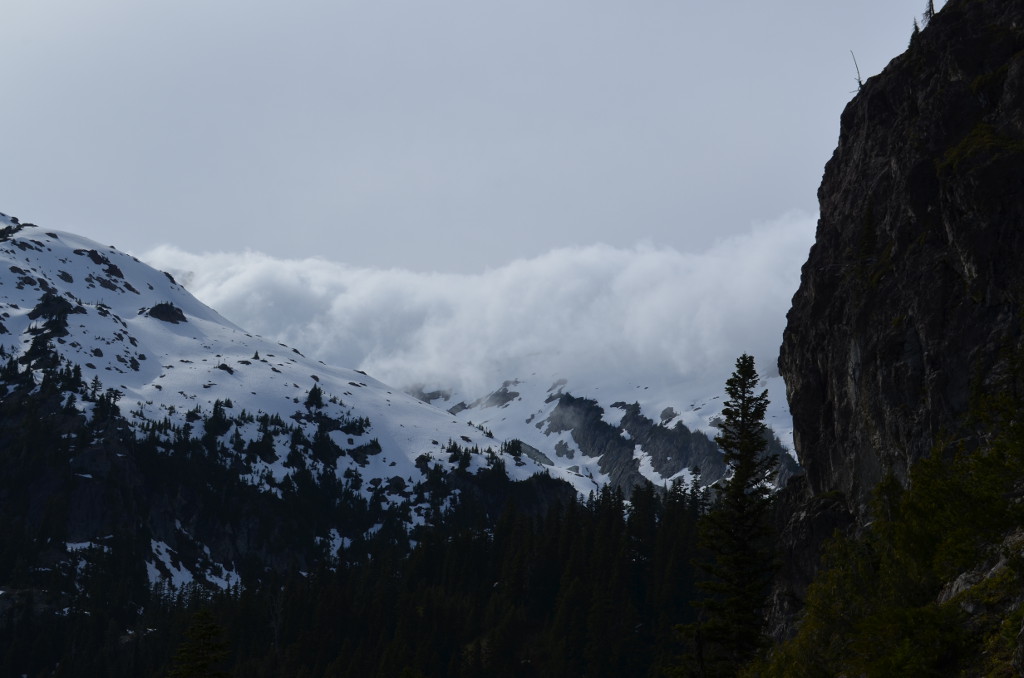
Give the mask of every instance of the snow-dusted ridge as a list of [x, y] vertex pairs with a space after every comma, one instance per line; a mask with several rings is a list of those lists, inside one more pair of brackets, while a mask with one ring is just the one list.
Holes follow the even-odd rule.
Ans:
[[[711, 417], [720, 410], [720, 400], [681, 403], [677, 394], [639, 384], [579, 385], [537, 376], [507, 382], [493, 393], [470, 400], [454, 393], [408, 394], [357, 370], [327, 365], [288, 346], [246, 332], [204, 304], [171, 277], [118, 250], [71, 233], [40, 228], [0, 214], [0, 359], [18, 358], [39, 385], [54, 362], [76, 366], [91, 395], [66, 402], [90, 418], [105, 394], [112, 399], [137, 438], [155, 440], [169, 451], [177, 439], [215, 436], [218, 460], [246, 486], [280, 499], [283, 487], [303, 471], [318, 479], [329, 475], [370, 504], [394, 507], [410, 525], [422, 524], [432, 512], [451, 504], [460, 490], [432, 497], [426, 481], [428, 467], [477, 473], [486, 467], [502, 466], [510, 480], [525, 480], [539, 474], [563, 480], [584, 496], [610, 483], [628, 491], [644, 478], [660, 485], [692, 479], [691, 468], [701, 466], [701, 482], [713, 482], [725, 471], [720, 452], [709, 439]], [[192, 526], [176, 521], [145, 537], [150, 554], [144, 563], [152, 583], [232, 585], [238, 581], [239, 545], [205, 543]], [[379, 524], [344, 533], [338, 524], [320, 526], [314, 540], [330, 555], [380, 528]], [[68, 536], [66, 558], [77, 563], [110, 532], [108, 528]], [[317, 453], [312, 442], [327, 435], [333, 452]], [[519, 439], [522, 448], [502, 451], [502, 442]], [[80, 482], [95, 481], [89, 469], [73, 475]], [[472, 453], [452, 454], [449, 441]]]
[[[413, 472], [414, 458], [452, 439], [469, 446], [494, 447], [494, 441], [472, 426], [355, 370], [329, 366], [302, 355], [296, 350], [245, 332], [193, 297], [168, 275], [155, 270], [130, 255], [70, 233], [25, 227], [0, 244], [0, 259], [5, 270], [3, 299], [0, 303], [0, 348], [19, 356], [30, 349], [38, 319], [31, 316], [46, 294], [68, 301], [67, 334], [52, 342], [59, 355], [82, 367], [84, 381], [100, 380], [104, 389], [113, 388], [124, 394], [118, 405], [126, 416], [185, 425], [188, 410], [195, 407], [209, 413], [216, 401], [230, 401], [236, 410], [292, 417], [315, 385], [322, 389], [328, 416], [366, 417], [372, 424], [362, 436], [338, 435], [338, 443], [346, 448], [377, 440], [391, 470], [389, 475]], [[17, 227], [9, 217], [2, 217], [4, 227]], [[185, 321], [176, 319], [176, 308]]]
[[[0, 358], [14, 357], [31, 368], [37, 385], [54, 362], [77, 367], [93, 396], [66, 400], [89, 418], [98, 405], [95, 395], [115, 396], [121, 413], [139, 440], [153, 435], [170, 447], [176, 435], [200, 439], [210, 415], [221, 411], [231, 422], [218, 437], [224, 455], [223, 466], [233, 468], [241, 482], [280, 498], [282, 485], [302, 468], [320, 479], [326, 472], [367, 500], [394, 507], [405, 506], [410, 525], [423, 524], [429, 504], [409, 506], [411, 489], [424, 478], [427, 464], [451, 470], [455, 465], [446, 446], [453, 441], [466, 450], [477, 450], [465, 466], [471, 474], [493, 462], [500, 444], [478, 428], [356, 370], [330, 366], [300, 354], [293, 348], [249, 334], [196, 299], [172, 278], [129, 255], [74, 234], [22, 224], [3, 214], [0, 218]], [[201, 582], [228, 587], [238, 581], [233, 549], [214, 549], [178, 522], [152, 539], [145, 565], [152, 584]], [[311, 442], [323, 426], [338, 456], [325, 462], [308, 447], [301, 448], [302, 462], [295, 464], [294, 432]], [[102, 544], [103, 534], [86, 532], [67, 539], [65, 562], [81, 564], [91, 545]], [[546, 469], [530, 458], [508, 459], [505, 468], [510, 479], [525, 479]], [[341, 535], [333, 527], [316, 537], [329, 555], [360, 534]], [[267, 426], [259, 420], [281, 422], [270, 427], [270, 450], [257, 456], [250, 453], [251, 444], [267, 441]], [[71, 474], [80, 483], [102, 482], [90, 472]]]
[[[621, 426], [624, 411], [622, 404], [636, 404], [646, 417], [666, 428], [681, 424], [692, 431], [699, 431], [713, 438], [717, 433], [716, 421], [720, 418], [723, 404], [724, 382], [721, 392], [706, 393], [707, 388], [700, 384], [690, 384], [678, 379], [646, 380], [635, 378], [594, 382], [534, 374], [524, 377], [510, 379], [487, 394], [465, 394], [454, 389], [420, 386], [409, 390], [416, 396], [453, 412], [459, 419], [486, 427], [499, 439], [515, 438], [541, 448], [554, 446], [556, 440], [545, 433], [542, 424], [556, 407], [551, 394], [568, 393], [595, 401], [602, 410], [602, 420], [613, 426]], [[785, 385], [781, 377], [773, 376], [762, 380], [770, 401], [765, 421], [792, 455], [792, 421], [786, 404]], [[643, 474], [658, 485], [666, 479], [659, 473]], [[513, 397], [502, 396], [514, 393]]]
[[[335, 367], [303, 356], [298, 350], [245, 332], [197, 299], [171, 277], [122, 252], [70, 233], [26, 226], [0, 245], [0, 253], [15, 285], [4, 292], [5, 316], [0, 321], [0, 347], [21, 355], [32, 344], [32, 311], [48, 291], [74, 304], [65, 336], [56, 340], [56, 348], [68, 361], [81, 365], [86, 382], [98, 377], [103, 386], [122, 392], [121, 411], [139, 420], [168, 420], [174, 427], [185, 424], [189, 408], [209, 412], [216, 401], [230, 401], [236, 412], [265, 413], [291, 419], [315, 384], [323, 390], [327, 417], [367, 417], [372, 424], [362, 437], [332, 433], [337, 445], [352, 447], [378, 441], [388, 465], [380, 477], [416, 475], [414, 460], [421, 454], [436, 451], [449, 439], [469, 446], [490, 447], [516, 437], [543, 454], [509, 469], [516, 479], [542, 471], [566, 480], [584, 494], [610, 481], [597, 458], [582, 456], [570, 430], [555, 431], [545, 424], [557, 405], [554, 397], [564, 392], [596, 401], [605, 422], [618, 428], [624, 411], [617, 404], [637, 404], [646, 417], [668, 429], [678, 424], [714, 437], [713, 421], [721, 410], [721, 396], [681, 392], [679, 381], [582, 384], [535, 375], [515, 380], [485, 396], [438, 391], [427, 398], [421, 391], [415, 398], [355, 370]], [[792, 435], [781, 378], [766, 379], [772, 402], [768, 421], [790, 450]], [[683, 469], [665, 475], [650, 467], [641, 448], [636, 451], [640, 474], [659, 485], [686, 476]], [[0, 215], [0, 224], [14, 230], [20, 227], [15, 219]], [[279, 466], [270, 470], [279, 480], [287, 471]], [[177, 310], [186, 322], [174, 322]], [[503, 391], [516, 394], [502, 399]], [[254, 427], [245, 436], [257, 435]]]
[[[694, 479], [693, 468], [701, 469], [697, 481], [707, 485], [721, 478], [726, 469], [720, 450], [713, 443], [723, 404], [722, 395], [695, 398], [685, 390], [700, 392], [701, 388], [666, 378], [645, 383], [614, 377], [599, 383], [587, 383], [579, 379], [554, 378], [532, 374], [526, 378], [508, 380], [489, 394], [468, 396], [455, 390], [422, 386], [409, 389], [412, 394], [439, 407], [445, 407], [458, 419], [483, 428], [500, 440], [516, 439], [541, 453], [540, 461], [584, 493], [610, 484], [627, 490], [643, 478], [661, 487], [677, 481], [688, 483]], [[772, 449], [782, 454], [779, 481], [782, 485], [798, 469], [790, 451], [792, 435], [784, 397], [779, 398], [783, 385], [780, 377], [764, 380], [775, 405], [769, 408], [768, 421], [779, 444]]]

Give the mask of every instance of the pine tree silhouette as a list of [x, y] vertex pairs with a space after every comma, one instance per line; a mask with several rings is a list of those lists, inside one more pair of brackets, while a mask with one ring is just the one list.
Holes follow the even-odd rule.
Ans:
[[700, 523], [700, 543], [712, 557], [701, 565], [709, 577], [698, 585], [709, 597], [701, 602], [702, 619], [697, 628], [697, 653], [701, 676], [733, 676], [765, 646], [764, 611], [775, 560], [770, 521], [771, 477], [776, 465], [776, 457], [765, 455], [767, 440], [764, 419], [768, 401], [766, 389], [758, 393], [759, 378], [751, 356], [744, 354], [736, 361], [736, 369], [725, 385], [728, 399], [725, 403], [721, 430], [715, 441], [722, 448], [730, 473], [722, 485], [716, 503]]
[[186, 630], [185, 639], [176, 651], [168, 677], [172, 678], [227, 678], [229, 674], [220, 668], [229, 655], [227, 643], [223, 639], [223, 629], [218, 625], [209, 611], [204, 609], [194, 614], [190, 627]]

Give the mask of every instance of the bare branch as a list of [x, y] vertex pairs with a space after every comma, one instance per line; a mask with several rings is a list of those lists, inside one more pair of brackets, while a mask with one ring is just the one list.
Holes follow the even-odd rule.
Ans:
[[863, 87], [863, 83], [858, 65], [854, 54], [852, 50], [850, 52], [855, 66], [856, 72], [857, 91], [859, 92]]

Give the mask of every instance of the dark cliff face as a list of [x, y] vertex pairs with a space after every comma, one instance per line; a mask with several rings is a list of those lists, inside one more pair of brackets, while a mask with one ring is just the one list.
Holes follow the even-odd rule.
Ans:
[[1024, 288], [1024, 0], [951, 0], [897, 59], [864, 86], [843, 112], [838, 148], [826, 167], [819, 193], [821, 214], [816, 237], [789, 314], [780, 359], [794, 421], [796, 446], [812, 495], [841, 490], [854, 508], [863, 507], [871, 488], [888, 471], [904, 479], [908, 467], [941, 440], [972, 439], [964, 418], [976, 396], [1006, 386], [1011, 353], [1020, 343]]

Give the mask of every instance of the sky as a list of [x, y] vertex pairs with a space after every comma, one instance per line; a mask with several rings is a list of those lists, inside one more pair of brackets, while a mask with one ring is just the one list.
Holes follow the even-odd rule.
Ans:
[[399, 385], [448, 379], [467, 389], [537, 369], [597, 379], [600, 372], [632, 372], [719, 383], [741, 351], [755, 354], [765, 375], [773, 372], [786, 314], [813, 236], [821, 173], [837, 142], [840, 113], [857, 88], [853, 52], [864, 80], [904, 50], [926, 2], [916, 0], [793, 0], [711, 3], [688, 0], [288, 0], [89, 0], [5, 0], [0, 12], [4, 43], [0, 124], [0, 212], [117, 246], [175, 274], [201, 299], [241, 326]]
[[856, 86], [852, 50], [866, 79], [905, 49], [921, 0], [791, 0], [721, 3], [686, 0], [287, 0], [5, 0], [0, 11], [4, 50], [0, 73], [5, 103], [0, 109], [0, 210], [28, 221], [67, 230], [138, 253], [166, 243], [193, 252], [250, 250], [291, 258], [316, 256], [348, 264], [444, 272], [477, 272], [555, 249], [601, 243], [629, 249], [641, 241], [692, 253], [794, 210], [814, 213], [821, 172], [837, 141], [839, 114]]

